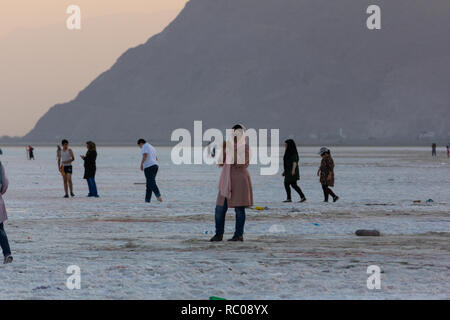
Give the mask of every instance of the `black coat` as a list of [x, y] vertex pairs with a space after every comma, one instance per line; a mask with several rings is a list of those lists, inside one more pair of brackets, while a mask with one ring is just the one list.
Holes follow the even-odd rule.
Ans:
[[[289, 156], [285, 155], [283, 159], [284, 169], [284, 182], [287, 183], [291, 183], [295, 182], [300, 179], [299, 170], [299, 158], [297, 154], [293, 154]], [[295, 175], [292, 175], [292, 172], [293, 164], [295, 161], [297, 164], [295, 171]]]
[[94, 150], [89, 150], [86, 154], [84, 160], [84, 169], [85, 167], [84, 179], [95, 178], [96, 170], [96, 164], [97, 152]]

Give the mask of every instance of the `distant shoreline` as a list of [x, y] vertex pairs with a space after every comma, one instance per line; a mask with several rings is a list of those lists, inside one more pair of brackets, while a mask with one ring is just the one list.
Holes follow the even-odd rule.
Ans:
[[[391, 144], [393, 145], [385, 144], [374, 145], [352, 144], [297, 144], [297, 146], [302, 147], [306, 147], [311, 148], [315, 147], [319, 148], [323, 146], [327, 146], [337, 148], [382, 148], [384, 147], [389, 148], [429, 148], [431, 151], [431, 143], [425, 145], [409, 144], [399, 145]], [[31, 145], [34, 147], [42, 147], [47, 148], [56, 147], [58, 143], [51, 144], [47, 143], [30, 143], [16, 144], [6, 143], [4, 144], [0, 142], [0, 148], [10, 147], [17, 148], [28, 147], [26, 146]], [[120, 143], [116, 144], [112, 143], [101, 143], [95, 143], [101, 147], [136, 147], [135, 143], [128, 144], [124, 144]], [[177, 143], [171, 144], [173, 145], [152, 143], [155, 147], [168, 148], [174, 147]], [[70, 143], [70, 147], [83, 147], [86, 145], [83, 143]], [[440, 149], [445, 150], [446, 144], [438, 145], [437, 149], [440, 150]], [[280, 148], [284, 147], [280, 142]], [[206, 145], [202, 146], [206, 148]]]

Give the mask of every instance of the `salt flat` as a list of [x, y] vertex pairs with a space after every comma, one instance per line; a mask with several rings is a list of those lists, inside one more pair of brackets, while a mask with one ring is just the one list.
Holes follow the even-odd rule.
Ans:
[[[308, 199], [306, 203], [280, 203], [285, 198], [282, 176], [260, 176], [258, 165], [251, 168], [255, 205], [267, 207], [264, 211], [248, 210], [244, 243], [208, 243], [214, 228], [213, 215], [220, 170], [213, 166], [201, 165], [177, 166], [170, 164], [170, 148], [159, 148], [161, 166], [157, 179], [165, 201], [149, 205], [143, 204], [144, 190], [144, 176], [138, 169], [139, 149], [135, 148], [99, 147], [97, 182], [101, 199], [86, 198], [87, 190], [80, 156], [85, 148], [75, 148], [74, 179], [76, 198], [63, 200], [62, 180], [57, 171], [56, 148], [36, 147], [36, 161], [26, 161], [25, 148], [5, 147], [0, 159], [6, 168], [11, 185], [5, 198], [9, 212], [9, 219], [5, 226], [15, 258], [13, 264], [0, 266], [1, 299], [207, 299], [212, 295], [232, 299], [450, 299], [450, 162], [441, 150], [438, 159], [432, 159], [429, 148], [391, 148], [349, 147], [332, 148], [336, 166], [336, 192], [342, 198], [336, 203], [324, 204], [316, 173], [320, 160], [316, 153], [318, 148], [301, 148], [301, 186]], [[368, 265], [378, 265], [382, 270], [382, 289], [369, 291], [366, 286]], [[66, 286], [68, 265], [78, 265], [81, 270], [81, 290], [69, 290]], [[383, 236], [372, 238], [355, 237], [354, 230], [363, 229], [379, 229]], [[226, 238], [231, 237], [234, 225], [234, 213], [230, 210], [226, 228]], [[421, 204], [414, 204], [412, 200], [421, 200]]]

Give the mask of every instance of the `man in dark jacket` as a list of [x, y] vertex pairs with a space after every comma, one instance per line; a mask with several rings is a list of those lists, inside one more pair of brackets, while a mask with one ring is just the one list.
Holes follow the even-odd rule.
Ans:
[[99, 197], [97, 189], [95, 180], [96, 168], [96, 162], [97, 154], [95, 142], [89, 141], [85, 144], [88, 150], [85, 156], [80, 157], [84, 160], [84, 169], [85, 167], [84, 177], [87, 181], [89, 192], [88, 197]]

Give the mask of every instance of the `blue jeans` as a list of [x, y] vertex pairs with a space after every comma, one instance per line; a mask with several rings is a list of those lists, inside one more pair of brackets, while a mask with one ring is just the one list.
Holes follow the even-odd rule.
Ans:
[[160, 192], [157, 185], [156, 184], [156, 177], [158, 170], [158, 165], [154, 165], [152, 166], [144, 169], [144, 173], [146, 178], [146, 194], [145, 199], [146, 203], [151, 201], [152, 193], [153, 192], [157, 198], [161, 196]]
[[96, 185], [95, 178], [88, 178], [87, 181], [88, 186], [89, 190], [89, 194], [88, 196], [94, 197], [98, 197], [98, 193]]
[[5, 257], [11, 254], [11, 251], [9, 245], [8, 239], [6, 234], [4, 230], [4, 226], [3, 223], [0, 223], [0, 245], [3, 251], [3, 254]]
[[[226, 198], [224, 204], [225, 205], [221, 206], [216, 205], [215, 212], [216, 235], [223, 235], [225, 226], [225, 217], [228, 209], [227, 200]], [[234, 236], [243, 236], [244, 232], [244, 228], [246, 216], [245, 211], [245, 207], [235, 207], [236, 218], [235, 227], [235, 231]]]

